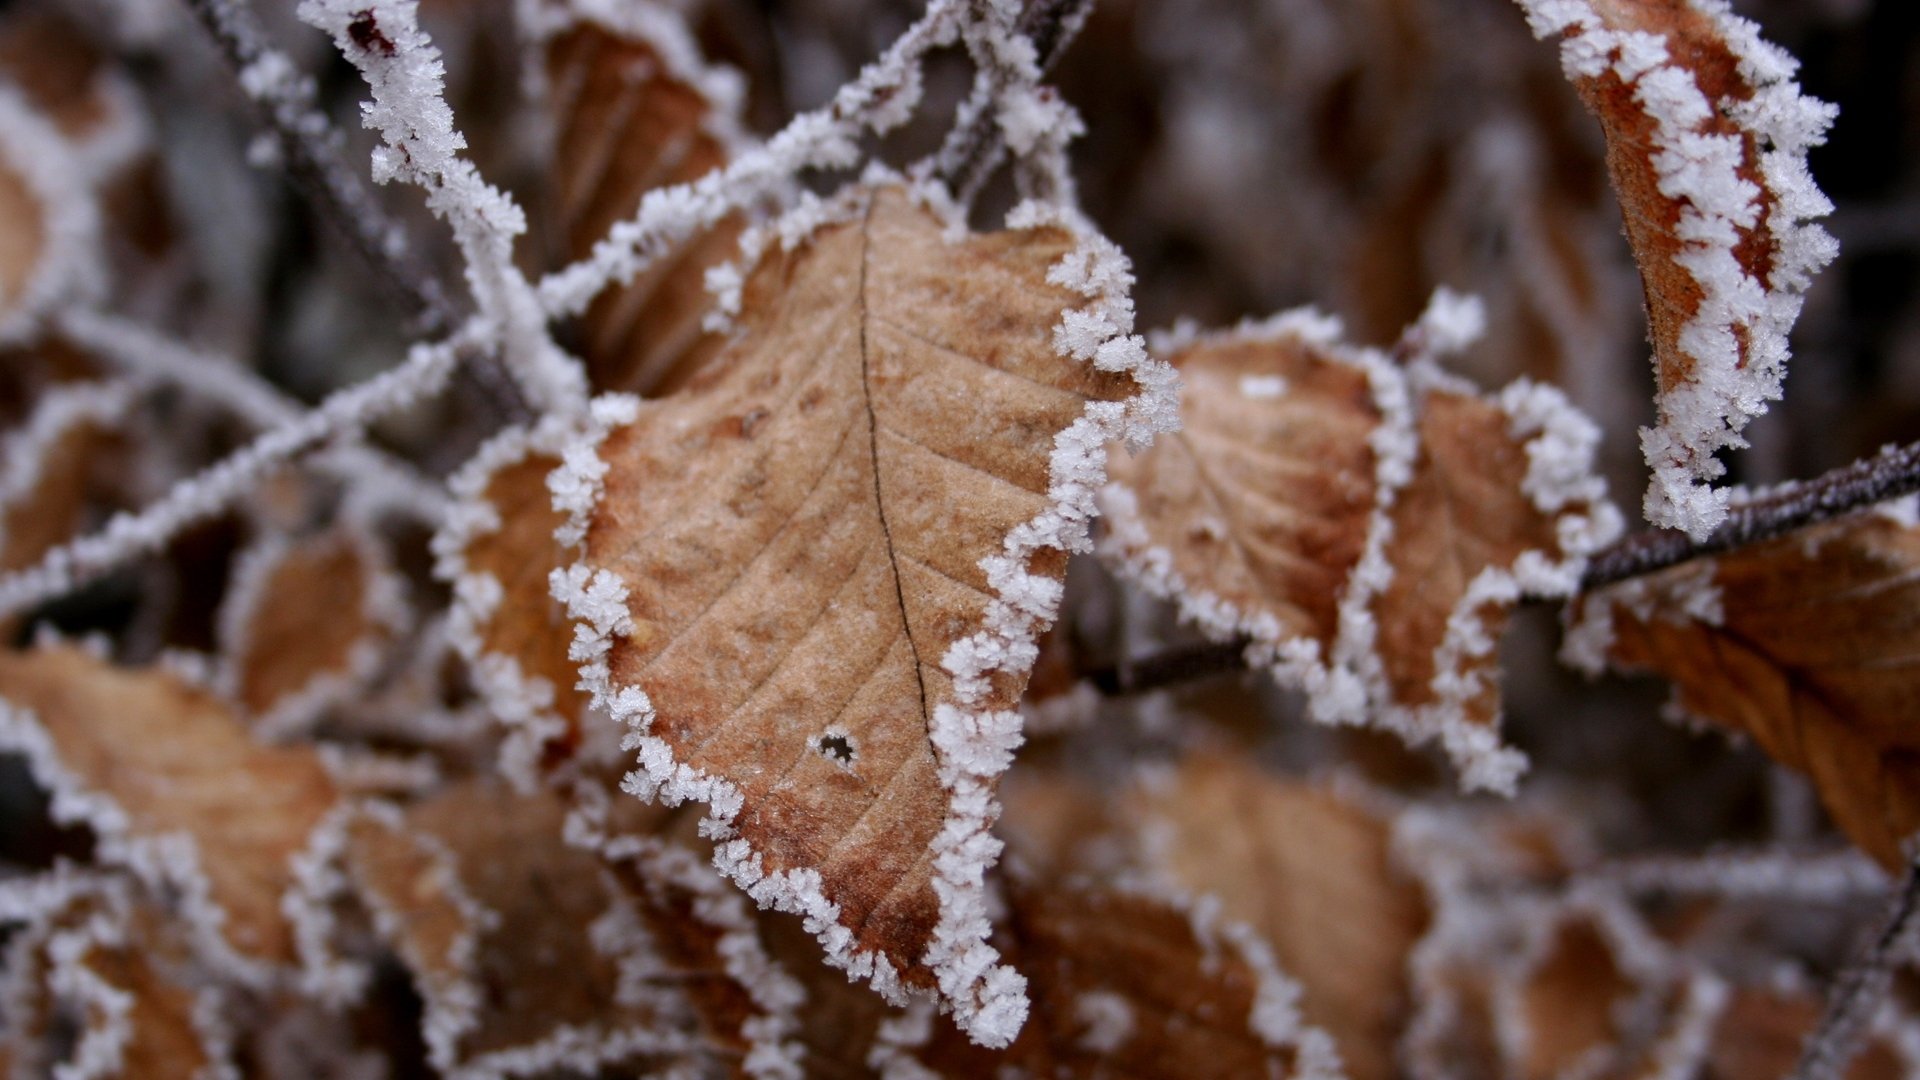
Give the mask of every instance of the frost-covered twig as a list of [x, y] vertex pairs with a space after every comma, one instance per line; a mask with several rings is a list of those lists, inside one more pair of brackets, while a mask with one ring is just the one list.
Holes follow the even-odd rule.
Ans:
[[286, 55], [271, 47], [253, 15], [241, 0], [185, 0], [209, 32], [276, 137], [291, 180], [319, 215], [334, 225], [372, 269], [410, 307], [417, 333], [433, 338], [444, 334], [453, 326], [453, 311], [445, 290], [433, 271], [417, 257], [400, 225], [387, 214], [361, 177], [345, 163], [334, 128], [315, 104], [314, 85]]
[[1660, 530], [1644, 531], [1620, 540], [1594, 556], [1582, 581], [1582, 588], [1591, 589], [1654, 572], [1690, 560], [1763, 542], [1874, 504], [1920, 491], [1920, 443], [1886, 448], [1872, 458], [1863, 459], [1810, 480], [1783, 485], [1731, 506], [1726, 521], [1704, 540], [1696, 542], [1677, 531]]
[[[165, 383], [228, 409], [259, 432], [300, 422], [310, 412], [305, 405], [285, 395], [240, 363], [177, 342], [149, 328], [109, 314], [75, 309], [59, 317], [60, 330], [70, 341], [127, 373], [136, 381]], [[406, 463], [366, 445], [344, 441], [327, 453], [319, 464], [335, 473], [371, 481], [359, 495], [376, 497], [381, 505], [412, 513], [432, 523], [440, 521], [449, 502], [445, 490]]]
[[217, 514], [246, 494], [265, 473], [291, 458], [330, 439], [359, 430], [378, 417], [404, 407], [437, 389], [460, 361], [476, 354], [474, 326], [447, 340], [415, 346], [401, 365], [359, 384], [336, 393], [299, 419], [271, 430], [201, 473], [175, 485], [163, 497], [138, 512], [117, 514], [102, 530], [51, 550], [35, 565], [0, 578], [0, 616], [18, 613], [77, 588], [115, 566], [158, 549], [189, 526]]
[[1920, 861], [1911, 862], [1880, 928], [1863, 951], [1836, 980], [1820, 1023], [1808, 1038], [1791, 1080], [1838, 1080], [1859, 1051], [1870, 1024], [1888, 996], [1895, 967], [1913, 959], [1916, 939], [1920, 939]]
[[[935, 160], [935, 171], [962, 204], [970, 204], [982, 185], [1004, 159], [1007, 147], [1005, 126], [999, 109], [993, 108], [1017, 83], [1002, 66], [984, 66], [973, 94], [962, 106], [957, 121]], [[1031, 75], [1036, 79], [1050, 69], [1083, 26], [1092, 9], [1092, 0], [1033, 0], [1022, 13], [1016, 29], [1031, 44], [1035, 60]]]
[[373, 179], [380, 184], [398, 178], [425, 191], [427, 208], [449, 224], [465, 265], [465, 277], [480, 314], [508, 369], [534, 406], [543, 412], [584, 413], [588, 390], [584, 367], [556, 344], [547, 330], [547, 313], [514, 259], [514, 240], [527, 229], [525, 213], [507, 193], [489, 183], [460, 152], [468, 145], [444, 96], [444, 66], [438, 49], [419, 25], [415, 0], [303, 0], [296, 12], [304, 21], [329, 33], [342, 54], [360, 71], [373, 97], [362, 105], [363, 124], [381, 135], [382, 143], [373, 153]]

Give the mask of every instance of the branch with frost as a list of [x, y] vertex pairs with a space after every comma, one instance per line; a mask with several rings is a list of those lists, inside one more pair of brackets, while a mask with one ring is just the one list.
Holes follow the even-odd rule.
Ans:
[[460, 156], [467, 143], [444, 96], [444, 68], [439, 51], [419, 25], [415, 0], [305, 0], [296, 11], [303, 20], [331, 35], [340, 51], [361, 73], [373, 97], [362, 104], [363, 124], [382, 137], [373, 155], [373, 179], [380, 184], [399, 178], [424, 190], [428, 209], [450, 225], [465, 266], [465, 277], [481, 316], [500, 345], [501, 357], [534, 406], [541, 411], [583, 414], [588, 390], [584, 367], [555, 343], [547, 330], [547, 314], [513, 256], [514, 240], [528, 229], [525, 213], [508, 194], [486, 181], [472, 162]]
[[[300, 422], [310, 414], [307, 406], [289, 397], [234, 360], [195, 349], [144, 326], [108, 314], [73, 309], [59, 317], [60, 331], [76, 345], [123, 371], [139, 383], [164, 383], [225, 408], [257, 431], [268, 431]], [[316, 462], [326, 471], [370, 481], [362, 497], [372, 497], [381, 505], [413, 514], [436, 524], [449, 506], [446, 491], [408, 464], [370, 446], [343, 440]]]
[[1652, 530], [1630, 535], [1598, 553], [1590, 562], [1581, 584], [1587, 590], [1655, 572], [1703, 556], [1724, 553], [1780, 537], [1792, 532], [1885, 501], [1920, 491], [1920, 442], [1903, 446], [1886, 448], [1872, 458], [1863, 459], [1810, 480], [1791, 483], [1753, 495], [1730, 506], [1726, 521], [1703, 540], [1695, 542], [1679, 531]]
[[452, 327], [453, 313], [446, 292], [430, 268], [415, 256], [400, 225], [390, 217], [341, 155], [337, 133], [316, 104], [314, 83], [283, 53], [271, 47], [250, 9], [237, 0], [185, 0], [219, 47], [245, 93], [255, 102], [276, 139], [294, 185], [322, 217], [332, 223], [373, 270], [406, 301], [420, 334], [439, 337]]
[[1792, 1075], [1792, 1080], [1839, 1080], [1860, 1050], [1873, 1018], [1887, 1000], [1896, 967], [1912, 960], [1920, 937], [1920, 861], [1910, 862], [1904, 879], [1894, 895], [1878, 931], [1836, 981], [1819, 1024], [1808, 1037], [1801, 1058]]
[[1067, 116], [1068, 123], [1049, 127], [1045, 122], [1059, 111], [1057, 99], [1036, 85], [1081, 30], [1092, 10], [1092, 0], [1034, 0], [1021, 14], [1013, 35], [999, 34], [1002, 39], [1017, 37], [1024, 47], [1009, 39], [1005, 44], [985, 42], [975, 50], [976, 61], [982, 64], [973, 92], [960, 106], [955, 124], [935, 159], [935, 171], [963, 206], [969, 204], [1006, 156], [1009, 139], [1020, 138], [1029, 145], [1043, 128], [1063, 144], [1078, 122]]
[[117, 514], [101, 530], [50, 550], [34, 566], [0, 577], [0, 616], [17, 614], [80, 587], [109, 570], [140, 555], [157, 551], [183, 530], [226, 509], [245, 495], [267, 472], [302, 453], [332, 439], [361, 430], [377, 418], [407, 406], [440, 388], [456, 365], [478, 353], [472, 326], [441, 343], [416, 345], [402, 364], [369, 380], [337, 392], [302, 417], [271, 430], [214, 465], [172, 487], [164, 496], [138, 512]]

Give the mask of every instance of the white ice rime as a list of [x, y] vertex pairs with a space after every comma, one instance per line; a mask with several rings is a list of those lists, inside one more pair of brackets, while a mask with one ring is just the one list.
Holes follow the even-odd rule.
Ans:
[[[1691, 365], [1684, 380], [1659, 394], [1660, 425], [1641, 431], [1641, 443], [1654, 479], [1644, 502], [1647, 520], [1703, 538], [1726, 518], [1727, 493], [1705, 485], [1725, 472], [1715, 451], [1745, 446], [1741, 431], [1781, 395], [1790, 332], [1812, 277], [1836, 256], [1836, 243], [1815, 221], [1833, 209], [1806, 172], [1806, 152], [1823, 141], [1835, 108], [1803, 95], [1793, 79], [1797, 66], [1789, 56], [1760, 39], [1754, 24], [1733, 14], [1725, 0], [1684, 0], [1679, 18], [1700, 18], [1736, 60], [1745, 95], [1710, 101], [1691, 70], [1672, 57], [1667, 39], [1643, 30], [1618, 28], [1619, 14], [1590, 0], [1519, 0], [1537, 37], [1560, 40], [1563, 65], [1575, 82], [1618, 78], [1651, 125], [1651, 160], [1661, 196], [1680, 205], [1673, 265], [1689, 277], [1702, 295], [1676, 343]], [[1762, 280], [1747, 271], [1735, 250], [1756, 227], [1764, 227], [1770, 264]], [[1738, 135], [1714, 131], [1721, 116], [1737, 125]], [[1759, 174], [1764, 191], [1741, 174], [1749, 163]]]

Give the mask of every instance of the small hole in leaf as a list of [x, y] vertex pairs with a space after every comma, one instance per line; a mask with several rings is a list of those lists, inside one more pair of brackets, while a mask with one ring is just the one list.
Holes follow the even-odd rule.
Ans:
[[821, 737], [816, 744], [817, 749], [824, 755], [842, 765], [847, 765], [853, 762], [855, 755], [853, 744], [847, 736], [840, 734], [828, 734]]

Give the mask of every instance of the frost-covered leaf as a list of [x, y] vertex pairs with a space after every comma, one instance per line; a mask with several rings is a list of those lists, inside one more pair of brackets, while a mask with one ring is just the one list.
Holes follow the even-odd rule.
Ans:
[[247, 979], [294, 959], [293, 930], [280, 905], [294, 878], [291, 864], [336, 802], [335, 789], [313, 749], [258, 746], [221, 699], [164, 670], [125, 670], [72, 646], [45, 646], [26, 653], [0, 653], [0, 745], [24, 755], [37, 780], [53, 793], [56, 820], [85, 824], [95, 833], [97, 858], [127, 867], [156, 886], [174, 891], [208, 958]]
[[[631, 218], [648, 190], [691, 182], [726, 162], [743, 140], [737, 116], [741, 91], [736, 77], [706, 66], [686, 29], [669, 9], [642, 3], [622, 5], [576, 2], [571, 9], [547, 14], [545, 57], [556, 143], [548, 178], [568, 259], [584, 259], [615, 223]], [[703, 319], [710, 305], [705, 273], [734, 257], [742, 225], [736, 214], [684, 241], [629, 283], [614, 285], [597, 296], [582, 318], [582, 354], [597, 389], [653, 394], [681, 382], [722, 344], [721, 338], [703, 332]]]
[[1659, 425], [1642, 433], [1642, 445], [1654, 477], [1645, 502], [1648, 520], [1702, 537], [1724, 519], [1727, 494], [1704, 485], [1724, 472], [1715, 451], [1745, 445], [1740, 432], [1781, 393], [1790, 331], [1811, 278], [1836, 254], [1833, 240], [1812, 221], [1832, 211], [1806, 171], [1806, 152], [1821, 142], [1835, 112], [1832, 106], [1804, 97], [1793, 80], [1798, 64], [1720, 0], [1519, 0], [1537, 36], [1560, 40], [1563, 67], [1607, 133], [1609, 169], [1644, 283], [1658, 385]]
[[[1101, 552], [1122, 574], [1155, 594], [1178, 600], [1183, 617], [1222, 641], [1244, 634], [1281, 683], [1306, 689], [1315, 718], [1330, 723], [1370, 723], [1415, 743], [1440, 741], [1471, 787], [1510, 790], [1525, 760], [1498, 737], [1497, 642], [1509, 609], [1522, 595], [1569, 596], [1590, 553], [1617, 531], [1619, 521], [1590, 465], [1597, 431], [1553, 389], [1521, 380], [1489, 400], [1423, 360], [1404, 368], [1382, 353], [1341, 345], [1336, 324], [1305, 312], [1188, 343], [1171, 358], [1184, 377], [1183, 430], [1141, 455], [1117, 457], [1101, 504], [1111, 520]], [[1467, 336], [1435, 321], [1428, 336]]]
[[981, 877], [995, 856], [993, 783], [1020, 739], [1016, 705], [1039, 633], [1054, 617], [1067, 551], [1083, 543], [1107, 439], [1144, 437], [1169, 421], [1169, 377], [1130, 336], [1125, 261], [1111, 245], [1061, 215], [1027, 207], [1005, 232], [951, 240], [942, 221], [895, 188], [860, 188], [826, 206], [801, 209], [744, 284], [740, 334], [692, 386], [657, 402], [604, 398], [595, 406], [605, 436], [571, 448], [551, 484], [584, 556], [553, 582], [581, 625], [575, 655], [600, 704], [631, 725], [641, 764], [629, 786], [644, 797], [708, 803], [719, 866], [764, 904], [804, 914], [834, 960], [890, 995], [937, 989], [975, 1039], [1004, 1046], [1026, 1011], [1020, 980], [990, 948]]
[[577, 670], [568, 653], [573, 631], [564, 607], [551, 597], [547, 577], [567, 561], [567, 552], [553, 537], [566, 518], [553, 508], [545, 477], [560, 465], [561, 440], [570, 432], [564, 423], [548, 422], [531, 430], [514, 428], [490, 441], [454, 478], [450, 484], [462, 504], [433, 539], [437, 574], [454, 588], [451, 636], [493, 712], [509, 730], [502, 751], [502, 772], [523, 788], [575, 757], [582, 745], [587, 696], [577, 688]]
[[228, 691], [261, 736], [279, 740], [301, 729], [372, 676], [391, 642], [403, 628], [407, 613], [399, 583], [377, 538], [351, 528], [341, 527], [295, 540], [269, 536], [239, 559], [220, 617]]
[[1572, 609], [1567, 658], [1587, 670], [1651, 671], [1672, 680], [1682, 712], [1749, 736], [1774, 759], [1808, 774], [1834, 819], [1854, 841], [1889, 867], [1901, 864], [1901, 843], [1920, 829], [1920, 741], [1912, 719], [1920, 705], [1920, 573], [1920, 529], [1911, 524], [1911, 503], [1881, 512], [1870, 512], [1715, 558], [1700, 560], [1582, 597]]
[[1427, 926], [1426, 904], [1419, 884], [1396, 870], [1390, 859], [1391, 818], [1329, 787], [1284, 780], [1234, 758], [1197, 755], [1183, 762], [1174, 774], [1144, 786], [1134, 811], [1148, 862], [1191, 894], [1218, 897], [1223, 916], [1247, 924], [1270, 945], [1281, 968], [1302, 986], [1300, 1010], [1306, 1021], [1330, 1033], [1353, 1080], [1396, 1076], [1393, 1046], [1412, 1012], [1406, 970], [1409, 956]]
[[27, 422], [0, 441], [0, 569], [15, 569], [31, 564], [52, 547], [71, 538], [82, 523], [89, 493], [94, 487], [107, 450], [131, 399], [127, 386], [83, 383], [51, 388], [40, 398]]
[[1200, 1061], [1208, 1074], [1328, 1079], [1344, 1076], [1329, 1036], [1301, 1020], [1295, 1007], [1298, 990], [1252, 931], [1221, 919], [1217, 904], [1146, 888], [1051, 877], [1015, 882], [1007, 892], [1008, 916], [1000, 941], [1029, 978], [1036, 1011], [1013, 1044], [1000, 1053], [981, 1048], [925, 1002], [891, 1010], [818, 964], [818, 948], [779, 925], [769, 927], [772, 948], [806, 984], [807, 1001], [800, 1015], [807, 1076], [853, 1077], [923, 1069], [935, 1076], [960, 1078], [1005, 1073], [1038, 1076], [1166, 1076], [1191, 1074]]
[[21, 1071], [2, 1075], [49, 1075], [76, 1080], [94, 1077], [232, 1077], [228, 1030], [221, 1015], [222, 997], [196, 966], [181, 925], [124, 877], [85, 875], [64, 867], [31, 880], [15, 878], [3, 883], [10, 896], [0, 901], [0, 923], [21, 919], [24, 923], [8, 943], [1, 1040]]
[[694, 1017], [678, 993], [623, 982], [623, 963], [645, 963], [650, 940], [633, 932], [634, 918], [593, 853], [569, 846], [563, 838], [565, 805], [548, 793], [519, 797], [495, 782], [473, 781], [457, 785], [405, 810], [369, 810], [350, 825], [345, 857], [354, 889], [373, 911], [376, 926], [408, 967], [425, 1004], [423, 1033], [432, 1064], [453, 1076], [528, 1075], [563, 1069], [587, 1071], [644, 1058], [658, 1062], [688, 1054]]

